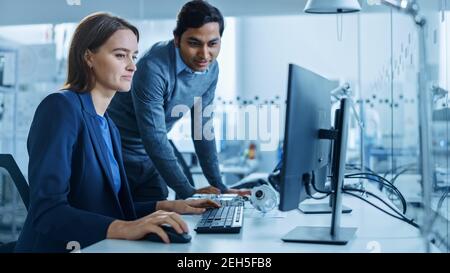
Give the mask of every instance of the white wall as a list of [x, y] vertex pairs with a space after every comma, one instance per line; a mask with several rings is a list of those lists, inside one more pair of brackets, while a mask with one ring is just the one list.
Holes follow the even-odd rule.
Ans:
[[312, 70], [331, 79], [338, 79], [343, 78], [354, 81], [357, 76], [357, 35], [356, 16], [352, 15], [344, 16], [343, 34], [342, 41], [337, 41], [336, 16], [299, 16], [267, 17], [252, 17], [239, 19], [239, 50], [238, 65], [239, 69], [238, 86], [239, 94], [245, 97], [252, 97], [256, 95], [274, 96], [279, 95], [284, 98], [286, 93], [288, 64], [295, 63]]
[[[346, 15], [343, 18], [342, 40], [338, 41], [337, 15], [285, 16], [247, 17], [237, 19], [237, 95], [248, 100], [254, 100], [254, 96], [259, 96], [260, 101], [275, 100], [276, 95], [280, 97], [279, 103], [283, 103], [286, 96], [288, 63], [296, 63], [334, 80], [350, 82], [354, 92], [365, 101], [366, 116], [368, 120], [367, 129], [368, 133], [376, 138], [377, 144], [386, 146], [405, 147], [417, 145], [417, 84], [418, 40], [417, 29], [409, 16], [395, 12], [391, 15], [388, 8], [385, 13]], [[357, 125], [353, 120], [349, 147], [356, 149], [359, 144]], [[280, 137], [284, 132], [284, 115], [280, 117]], [[269, 155], [273, 162], [274, 152]], [[394, 80], [391, 86], [391, 79], [393, 74]], [[262, 165], [269, 166], [268, 162]]]

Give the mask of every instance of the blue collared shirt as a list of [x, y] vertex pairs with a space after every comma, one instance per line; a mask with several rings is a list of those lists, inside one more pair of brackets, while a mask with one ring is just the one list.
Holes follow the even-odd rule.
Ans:
[[111, 137], [109, 126], [107, 121], [105, 117], [98, 115], [97, 115], [102, 134], [102, 136], [105, 142], [108, 152], [108, 159], [113, 180], [115, 193], [118, 194], [120, 190], [121, 186], [121, 181], [119, 168], [118, 164], [114, 155]]

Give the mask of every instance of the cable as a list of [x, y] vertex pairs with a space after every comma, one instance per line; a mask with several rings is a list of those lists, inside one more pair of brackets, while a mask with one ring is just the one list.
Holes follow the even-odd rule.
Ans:
[[[381, 176], [376, 174], [366, 173], [353, 173], [351, 174], [346, 174], [345, 177], [347, 178], [351, 178], [355, 177], [362, 178], [358, 176], [364, 175], [369, 176], [374, 176], [389, 184], [391, 188], [395, 189], [398, 193], [400, 195], [401, 195], [400, 191], [394, 186], [392, 182]], [[377, 182], [379, 182], [376, 180], [371, 180]], [[406, 204], [406, 201], [405, 202]]]
[[344, 193], [351, 195], [360, 199], [364, 201], [378, 209], [383, 212], [395, 218], [403, 221], [415, 227], [420, 229], [420, 227], [418, 224], [414, 223], [414, 220], [406, 218], [407, 217], [400, 217], [390, 213], [381, 208], [369, 201], [365, 199], [358, 195], [352, 193], [347, 190], [345, 190]]
[[[345, 178], [350, 179], [364, 179], [377, 182], [382, 184], [394, 191], [400, 200], [402, 204], [402, 210], [404, 215], [407, 211], [407, 204], [405, 199], [399, 190], [393, 185], [388, 181], [385, 179], [383, 180], [387, 181], [387, 183], [382, 181], [377, 180], [369, 177], [359, 176], [356, 175], [363, 174], [363, 175], [368, 173], [366, 173], [353, 173], [355, 174], [345, 175]], [[316, 188], [315, 181], [314, 171], [313, 173], [313, 177], [311, 185], [315, 191], [321, 193], [326, 194], [326, 196], [319, 199], [323, 199], [331, 193], [330, 191], [328, 192], [323, 191]], [[376, 175], [374, 176], [378, 177], [380, 176]], [[308, 190], [307, 188], [307, 192], [308, 194]], [[392, 200], [393, 201], [391, 197], [390, 200]], [[309, 186], [309, 181], [308, 184]]]
[[398, 209], [392, 206], [385, 201], [380, 197], [371, 192], [367, 191], [368, 190], [352, 189], [346, 189], [344, 190], [350, 191], [354, 191], [359, 192], [365, 194], [367, 194], [377, 199], [383, 203], [392, 210], [396, 213], [401, 217], [405, 217], [403, 216], [405, 215], [398, 211]]
[[[350, 177], [345, 177], [348, 179], [365, 179], [367, 180], [376, 182], [381, 184], [387, 187], [396, 193], [397, 197], [401, 200], [403, 207], [406, 207], [406, 201], [405, 199], [399, 190], [394, 185], [390, 184], [384, 182], [373, 178], [361, 176], [352, 176]], [[406, 208], [404, 212], [405, 214], [406, 210]]]
[[[414, 222], [414, 220], [407, 218], [404, 214], [406, 211], [406, 200], [404, 204], [402, 201], [403, 209], [403, 214], [395, 208], [390, 205], [384, 200], [371, 192], [363, 190], [355, 189], [350, 189], [343, 187], [341, 192], [351, 195], [360, 199], [364, 201], [390, 216], [405, 222], [415, 227], [420, 229], [420, 226]], [[305, 176], [304, 179], [306, 187], [306, 191], [308, 195], [312, 198], [317, 199], [324, 199], [332, 193], [330, 192], [325, 192], [317, 189], [315, 185], [314, 171], [311, 179], [310, 175]], [[358, 195], [351, 193], [352, 191], [367, 194], [377, 199], [389, 208], [399, 216], [397, 216], [383, 209], [382, 208]], [[396, 191], [397, 191], [402, 200], [404, 201], [403, 197], [396, 187], [388, 183], [384, 183], [380, 181], [366, 177], [353, 177], [356, 178], [361, 178], [376, 181], [384, 184], [389, 187], [391, 187]], [[310, 183], [314, 190], [320, 193], [326, 194], [325, 196], [318, 198], [311, 195], [309, 187]], [[352, 176], [348, 178], [353, 178]]]
[[396, 174], [391, 180], [391, 183], [394, 184], [397, 178], [401, 175], [407, 172], [407, 171], [416, 170], [418, 169], [415, 168], [406, 168], [402, 170], [397, 173]]
[[345, 176], [346, 179], [364, 179], [376, 182], [381, 184], [385, 186], [390, 188], [395, 191], [398, 191], [398, 189], [394, 186], [391, 184], [378, 180], [377, 179], [364, 176]]
[[371, 174], [363, 173], [357, 174], [359, 173], [357, 173], [353, 174], [345, 175], [345, 178], [349, 179], [356, 178], [361, 179], [359, 178], [365, 179], [379, 183], [389, 188], [395, 192], [397, 196], [400, 200], [402, 204], [404, 215], [407, 211], [407, 204], [406, 200], [399, 190], [392, 183], [386, 179], [378, 175], [373, 175], [376, 177], [380, 178], [382, 181], [377, 180], [370, 177], [360, 176], [360, 174], [365, 175], [369, 175], [373, 176]]
[[[311, 198], [316, 200], [320, 200], [324, 199], [328, 197], [330, 193], [321, 192], [323, 193], [325, 193], [325, 195], [320, 197], [316, 197], [312, 195], [310, 187], [311, 184], [316, 184], [312, 181], [314, 181], [314, 172], [313, 172], [311, 177], [311, 174], [307, 173], [303, 175], [303, 180], [305, 184], [305, 188], [307, 195]], [[316, 188], [313, 185], [314, 189]], [[320, 191], [318, 191], [319, 192], [320, 194]]]
[[409, 167], [408, 168], [412, 166], [417, 166], [417, 163], [411, 163], [409, 164], [401, 165], [387, 171], [383, 174], [383, 177], [386, 177], [389, 173], [393, 173], [397, 171], [397, 170], [401, 168], [405, 168]]
[[[393, 191], [393, 193], [397, 198], [396, 200], [400, 199], [399, 200], [403, 203], [402, 204], [403, 209], [406, 205], [406, 201], [399, 190], [391, 185], [381, 181], [371, 178], [360, 176], [356, 176], [354, 177], [349, 177], [346, 179], [364, 179], [375, 182], [380, 183], [388, 188], [389, 188], [390, 191]], [[392, 198], [392, 193], [390, 192], [388, 192], [389, 196], [388, 196], [390, 200], [394, 201], [394, 198]], [[404, 213], [406, 212], [404, 208]]]
[[[343, 190], [343, 193], [345, 193], [360, 199], [376, 208], [385, 213], [395, 218], [405, 222], [419, 229], [420, 229], [420, 226], [418, 224], [414, 223], [414, 220], [410, 219], [409, 219], [403, 215], [400, 217], [390, 213], [376, 205], [360, 196], [350, 192], [352, 191], [356, 191], [365, 193], [370, 194], [368, 193], [370, 192], [353, 189], [349, 190], [348, 188], [347, 190]], [[394, 210], [395, 212], [399, 213], [398, 211]], [[373, 196], [377, 196], [375, 195], [373, 194]]]
[[312, 182], [311, 184], [314, 190], [319, 193], [326, 194], [326, 196], [328, 196], [333, 192], [331, 191], [324, 191], [317, 188], [315, 182], [315, 175], [313, 171], [312, 173], [313, 177]]
[[430, 227], [432, 227], [437, 219], [439, 212], [442, 207], [444, 201], [448, 196], [450, 192], [450, 188], [449, 186], [440, 198], [437, 205], [436, 211], [433, 218], [432, 219], [430, 223]]
[[[354, 174], [345, 175], [345, 178], [352, 179], [364, 179], [377, 182], [389, 188], [395, 192], [401, 201], [403, 214], [402, 214], [392, 207], [379, 197], [372, 193], [367, 191], [363, 191], [358, 189], [352, 189], [355, 191], [366, 193], [376, 198], [401, 216], [403, 217], [407, 210], [407, 204], [405, 199], [399, 190], [391, 183], [386, 179], [380, 176], [375, 174], [361, 173], [352, 173]], [[310, 175], [304, 177], [306, 187], [306, 191], [309, 196], [314, 199], [323, 199], [330, 195], [331, 191], [327, 192], [317, 189], [315, 182], [315, 176], [313, 171], [312, 176], [312, 180]], [[311, 193], [309, 187], [310, 184], [316, 192], [322, 193], [327, 195], [321, 197], [314, 197]], [[382, 181], [369, 177], [361, 176], [362, 175], [371, 175], [380, 178]], [[346, 189], [343, 186], [342, 190], [353, 190], [351, 189]]]
[[437, 209], [438, 212], [442, 207], [444, 201], [448, 196], [450, 191], [450, 187], [447, 188], [447, 189], [441, 197], [438, 202]]
[[386, 182], [386, 183], [393, 184], [390, 181], [383, 177], [375, 173], [371, 173], [361, 172], [362, 173], [357, 173], [347, 174], [345, 175], [350, 177], [356, 175], [367, 175], [374, 176]]

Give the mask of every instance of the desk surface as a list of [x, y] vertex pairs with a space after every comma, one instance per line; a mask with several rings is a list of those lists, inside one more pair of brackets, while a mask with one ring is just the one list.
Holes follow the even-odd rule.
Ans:
[[216, 252], [227, 253], [243, 253], [306, 252], [372, 252], [378, 250], [382, 252], [425, 252], [425, 246], [419, 230], [397, 219], [391, 217], [352, 196], [344, 195], [343, 203], [353, 209], [353, 213], [341, 215], [341, 227], [357, 227], [358, 229], [354, 238], [345, 246], [293, 243], [282, 242], [281, 237], [298, 225], [317, 226], [329, 226], [331, 221], [330, 215], [306, 215], [296, 210], [287, 212], [285, 218], [272, 218], [254, 217], [253, 209], [245, 209], [245, 215], [243, 228], [239, 234], [198, 234], [193, 230], [200, 216], [188, 215], [183, 216], [191, 231], [192, 241], [187, 244], [165, 244], [146, 241], [104, 240], [82, 250], [82, 252], [145, 252], [212, 253]]

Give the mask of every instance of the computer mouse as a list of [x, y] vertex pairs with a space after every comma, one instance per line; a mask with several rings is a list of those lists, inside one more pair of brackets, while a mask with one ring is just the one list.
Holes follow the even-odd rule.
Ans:
[[[191, 241], [191, 236], [187, 233], [185, 233], [179, 234], [173, 227], [164, 225], [160, 227], [167, 233], [171, 244], [172, 243], [187, 243]], [[149, 233], [142, 239], [145, 240], [164, 243], [164, 241], [155, 233]]]

